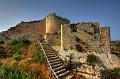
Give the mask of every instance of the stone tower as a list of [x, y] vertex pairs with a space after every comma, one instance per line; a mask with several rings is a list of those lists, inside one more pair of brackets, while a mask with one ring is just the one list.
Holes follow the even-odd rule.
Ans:
[[55, 13], [51, 14], [49, 14], [46, 18], [46, 33], [53, 33], [57, 32], [60, 28], [59, 23], [56, 21], [59, 21]]
[[102, 27], [101, 30], [101, 39], [100, 40], [101, 44], [100, 44], [102, 52], [105, 53], [110, 53], [111, 52], [110, 47], [110, 40], [111, 42], [110, 35], [110, 27]]
[[52, 13], [47, 16], [46, 17], [46, 32], [45, 39], [48, 44], [49, 40], [51, 40], [53, 37], [54, 39], [53, 34], [56, 33], [61, 30], [61, 25], [64, 24], [69, 24], [69, 20], [66, 19], [58, 16], [54, 13]]

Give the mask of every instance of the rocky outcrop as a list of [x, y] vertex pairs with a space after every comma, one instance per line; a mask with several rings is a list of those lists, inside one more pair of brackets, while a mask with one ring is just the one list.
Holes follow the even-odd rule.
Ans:
[[45, 33], [45, 19], [42, 19], [42, 20], [27, 22], [23, 22], [23, 21], [15, 26], [16, 27], [12, 27], [6, 31], [4, 31], [1, 33], [0, 34], [0, 40], [9, 40], [19, 38], [26, 38], [31, 40], [39, 37], [43, 37], [40, 35], [43, 35], [44, 37]]

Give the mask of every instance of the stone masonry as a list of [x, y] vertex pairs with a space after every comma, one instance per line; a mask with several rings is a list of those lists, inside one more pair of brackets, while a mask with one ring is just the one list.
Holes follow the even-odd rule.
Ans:
[[[100, 28], [100, 24], [97, 22], [84, 22], [75, 24], [71, 24], [70, 25], [69, 20], [62, 18], [53, 13], [54, 14], [49, 14], [46, 18], [46, 40], [47, 38], [46, 42], [52, 46], [60, 46], [62, 50], [65, 50], [80, 49], [80, 52], [97, 52], [102, 53], [100, 52], [106, 53], [110, 52], [110, 27], [104, 27]], [[62, 29], [59, 28], [61, 28], [60, 26], [62, 25]], [[61, 41], [61, 45], [60, 43]]]

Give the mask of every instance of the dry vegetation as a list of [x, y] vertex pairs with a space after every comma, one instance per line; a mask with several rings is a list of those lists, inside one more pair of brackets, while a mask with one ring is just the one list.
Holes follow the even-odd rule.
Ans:
[[17, 79], [50, 79], [50, 71], [48, 71], [44, 62], [45, 62], [45, 58], [43, 54], [42, 53], [42, 52], [35, 43], [28, 40], [22, 39], [23, 40], [16, 39], [18, 40], [13, 40], [10, 42], [5, 42], [0, 44], [0, 79], [2, 78], [3, 79], [14, 79], [12, 78]]

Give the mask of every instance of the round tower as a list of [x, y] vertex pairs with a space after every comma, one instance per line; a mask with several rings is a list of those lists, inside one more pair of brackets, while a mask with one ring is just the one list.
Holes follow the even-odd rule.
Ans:
[[59, 29], [60, 31], [60, 24], [59, 26], [60, 21], [59, 23], [59, 18], [57, 17], [55, 13], [51, 14], [49, 14], [46, 18], [46, 33], [54, 33], [58, 31]]

